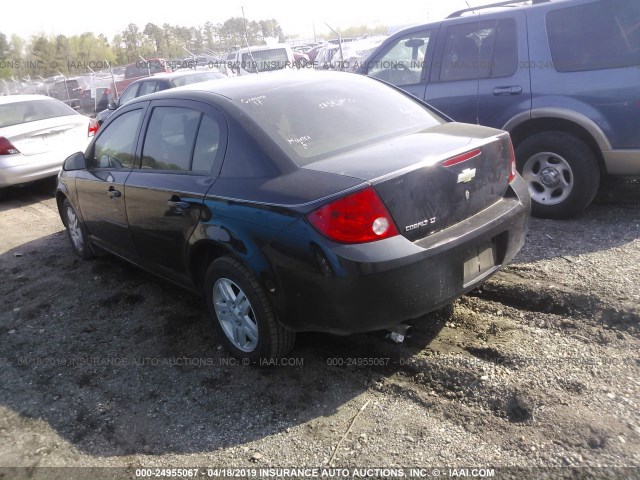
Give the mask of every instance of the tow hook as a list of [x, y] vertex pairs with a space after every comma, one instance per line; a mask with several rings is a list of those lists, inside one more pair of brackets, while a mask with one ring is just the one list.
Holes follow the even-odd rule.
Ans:
[[406, 324], [400, 323], [389, 329], [389, 333], [385, 337], [396, 343], [403, 343], [405, 339], [411, 337], [412, 327]]

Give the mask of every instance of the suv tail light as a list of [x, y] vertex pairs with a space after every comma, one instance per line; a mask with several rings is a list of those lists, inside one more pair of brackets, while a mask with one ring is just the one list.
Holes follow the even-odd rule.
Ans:
[[510, 152], [510, 164], [509, 179], [509, 183], [511, 183], [515, 178], [517, 172], [515, 155], [512, 141], [509, 138]]
[[16, 154], [20, 153], [18, 149], [14, 147], [12, 143], [4, 137], [0, 137], [0, 155], [9, 155]]
[[99, 124], [97, 120], [93, 118], [88, 119], [90, 120], [88, 128], [88, 137], [93, 137], [98, 130], [99, 128]]
[[397, 229], [388, 211], [372, 186], [363, 190], [342, 197], [308, 214], [307, 218], [314, 227], [323, 235], [331, 240], [342, 243], [366, 243], [399, 235]]

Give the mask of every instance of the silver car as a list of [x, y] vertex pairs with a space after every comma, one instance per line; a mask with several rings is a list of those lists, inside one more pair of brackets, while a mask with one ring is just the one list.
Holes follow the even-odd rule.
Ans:
[[84, 151], [96, 131], [98, 126], [96, 121], [80, 114], [60, 101], [49, 97], [38, 95], [15, 95], [0, 97], [0, 197], [4, 187], [27, 183], [44, 178], [57, 175], [65, 159], [70, 155], [78, 151]]

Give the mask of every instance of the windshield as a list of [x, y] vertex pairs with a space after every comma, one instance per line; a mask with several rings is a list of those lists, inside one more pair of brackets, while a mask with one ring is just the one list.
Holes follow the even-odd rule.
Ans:
[[51, 118], [78, 114], [73, 109], [62, 103], [54, 100], [46, 99], [41, 99], [37, 100], [32, 100], [9, 103], [0, 105], [0, 127], [4, 127]]
[[359, 77], [356, 82], [346, 75], [342, 82], [333, 81], [297, 84], [269, 90], [251, 97], [240, 99], [240, 105], [299, 166], [304, 166], [328, 156], [403, 134], [420, 131], [445, 121], [425, 106], [401, 93], [377, 81], [362, 82]]
[[241, 67], [245, 70], [251, 73], [284, 69], [288, 64], [289, 60], [286, 49], [282, 48], [276, 48], [272, 49], [258, 50], [247, 52], [242, 54]]

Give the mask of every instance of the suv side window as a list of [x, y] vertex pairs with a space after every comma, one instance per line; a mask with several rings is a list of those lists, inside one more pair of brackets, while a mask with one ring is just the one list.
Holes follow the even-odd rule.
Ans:
[[375, 60], [369, 65], [367, 75], [382, 80], [397, 86], [403, 86], [421, 83], [421, 78], [425, 60], [425, 56], [429, 41], [433, 33], [432, 31], [424, 31], [410, 34], [397, 39], [395, 43], [391, 44], [383, 55]]
[[88, 161], [88, 168], [131, 169], [134, 164], [136, 142], [138, 134], [139, 127], [143, 117], [143, 109], [138, 109], [124, 113], [113, 120], [95, 141], [93, 148], [93, 152]]
[[125, 90], [120, 97], [118, 104], [120, 106], [124, 105], [127, 102], [137, 97], [137, 93], [140, 86], [140, 84], [134, 84], [125, 89]]
[[142, 169], [167, 170], [174, 172], [188, 172], [191, 168], [191, 162], [195, 139], [201, 121], [202, 113], [194, 109], [179, 107], [168, 107], [160, 106], [153, 109], [146, 133], [142, 155]]
[[156, 91], [158, 83], [157, 81], [144, 81], [146, 82], [141, 82], [141, 84], [138, 96], [140, 96], [148, 94], [153, 93]]
[[555, 10], [548, 13], [546, 21], [554, 68], [560, 72], [570, 72], [636, 66], [640, 65], [640, 3], [636, 0], [609, 0]]
[[447, 28], [442, 64], [440, 75], [440, 81], [457, 81], [475, 79], [504, 77], [512, 75], [517, 70], [517, 38], [515, 20], [508, 18], [500, 20], [491, 20], [455, 25]]

